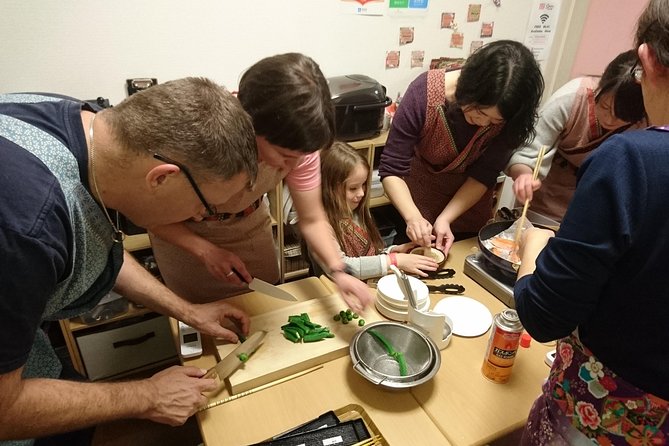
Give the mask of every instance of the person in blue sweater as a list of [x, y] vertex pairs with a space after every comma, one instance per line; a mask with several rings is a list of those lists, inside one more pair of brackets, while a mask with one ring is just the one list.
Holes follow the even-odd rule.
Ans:
[[579, 172], [577, 188], [558, 233], [537, 229], [528, 230], [521, 243], [521, 265], [514, 291], [517, 310], [524, 327], [534, 338], [542, 342], [557, 340], [557, 355], [541, 394], [531, 410], [522, 439], [522, 445], [665, 445], [669, 440], [669, 292], [667, 257], [669, 250], [669, 206], [666, 196], [669, 186], [669, 20], [669, 0], [651, 0], [637, 23], [636, 44], [639, 60], [629, 73], [640, 83], [651, 127], [611, 137], [583, 163]]

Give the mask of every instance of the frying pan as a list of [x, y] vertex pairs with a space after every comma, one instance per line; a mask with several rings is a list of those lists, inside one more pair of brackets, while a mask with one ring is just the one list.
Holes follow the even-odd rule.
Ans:
[[[478, 245], [480, 250], [486, 259], [499, 268], [508, 276], [515, 278], [517, 273], [517, 265], [514, 269], [514, 264], [508, 260], [502, 258], [491, 252], [488, 248], [484, 246], [483, 241], [488, 239], [502, 232], [510, 227], [516, 220], [504, 220], [490, 223], [481, 228], [478, 235]], [[555, 232], [558, 228], [550, 226], [539, 224], [532, 222], [533, 227], [545, 229], [549, 229]]]
[[478, 235], [478, 245], [485, 258], [508, 275], [515, 277], [517, 270], [512, 262], [496, 255], [492, 252], [483, 244], [483, 240], [486, 240], [496, 235], [509, 228], [516, 220], [506, 220], [504, 221], [498, 221], [490, 223], [481, 228]]

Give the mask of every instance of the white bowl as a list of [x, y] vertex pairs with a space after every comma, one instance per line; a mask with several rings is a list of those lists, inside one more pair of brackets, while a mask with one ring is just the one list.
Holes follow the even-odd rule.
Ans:
[[[385, 317], [389, 319], [402, 322], [406, 322], [408, 319], [408, 309], [406, 308], [402, 310], [400, 309], [393, 308], [387, 305], [383, 299], [382, 300], [378, 294], [375, 301], [375, 305], [378, 311]], [[419, 310], [423, 311], [427, 311], [430, 306], [430, 300], [429, 295], [421, 306], [419, 303]]]
[[[394, 274], [390, 274], [381, 278], [377, 284], [377, 295], [382, 295], [386, 302], [392, 307], [400, 309], [406, 309], [408, 305], [408, 301], [402, 292], [397, 280], [397, 276]], [[408, 276], [408, 279], [419, 307], [422, 307], [423, 303], [428, 299], [429, 293], [428, 287], [421, 281], [414, 277]]]
[[[386, 307], [397, 310], [406, 312], [408, 308], [408, 300], [400, 301], [394, 300], [389, 298], [382, 293], [377, 291], [376, 295], [377, 299], [381, 301]], [[422, 308], [427, 300], [429, 299], [429, 295], [425, 296], [417, 301], [418, 308]]]
[[413, 254], [425, 256], [432, 258], [436, 262], [437, 262], [440, 267], [445, 263], [446, 257], [442, 251], [433, 247], [416, 247], [410, 251], [410, 254]]

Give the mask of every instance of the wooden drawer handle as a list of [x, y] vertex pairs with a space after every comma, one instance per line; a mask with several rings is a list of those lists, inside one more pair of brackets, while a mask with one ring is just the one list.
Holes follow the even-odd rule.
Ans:
[[131, 346], [140, 344], [156, 336], [155, 332], [152, 331], [141, 336], [135, 338], [114, 342], [113, 345], [114, 348], [118, 348], [126, 346]]

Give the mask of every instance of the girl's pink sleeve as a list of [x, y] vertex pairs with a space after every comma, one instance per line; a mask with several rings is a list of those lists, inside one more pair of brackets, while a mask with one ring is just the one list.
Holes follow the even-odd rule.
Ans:
[[320, 167], [320, 155], [318, 151], [305, 155], [297, 166], [291, 170], [285, 178], [285, 182], [290, 189], [297, 191], [308, 191], [320, 186], [321, 182]]

